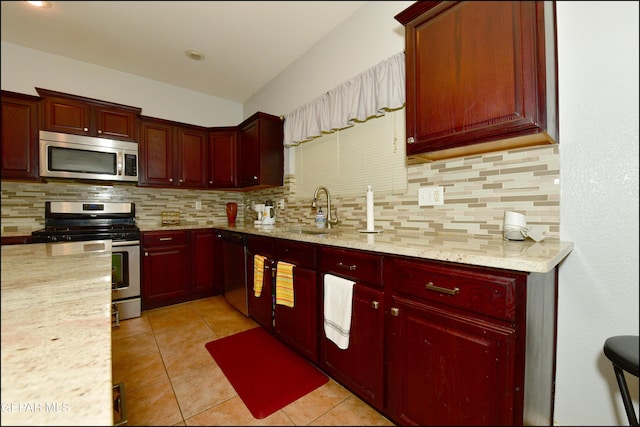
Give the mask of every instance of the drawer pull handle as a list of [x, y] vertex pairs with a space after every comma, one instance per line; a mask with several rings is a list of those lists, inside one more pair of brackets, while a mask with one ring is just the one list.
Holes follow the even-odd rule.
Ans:
[[390, 311], [391, 316], [396, 317], [400, 316], [399, 315], [399, 309], [397, 308], [391, 308]]
[[456, 287], [452, 289], [445, 288], [437, 286], [436, 286], [431, 282], [430, 282], [425, 285], [425, 289], [432, 291], [444, 293], [450, 295], [455, 295], [459, 293], [459, 288]]
[[346, 265], [341, 262], [340, 261], [337, 265], [337, 267], [343, 269], [347, 270], [352, 271], [356, 270], [356, 265]]
[[379, 308], [379, 302], [377, 301], [372, 301], [371, 303], [371, 307], [376, 310]]
[[158, 239], [161, 241], [170, 241], [174, 238], [170, 237], [162, 237]]

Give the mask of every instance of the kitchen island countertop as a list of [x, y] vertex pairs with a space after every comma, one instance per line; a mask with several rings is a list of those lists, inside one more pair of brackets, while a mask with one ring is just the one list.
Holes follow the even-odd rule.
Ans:
[[111, 240], [2, 246], [1, 276], [1, 357], [2, 425], [113, 425], [111, 354]]

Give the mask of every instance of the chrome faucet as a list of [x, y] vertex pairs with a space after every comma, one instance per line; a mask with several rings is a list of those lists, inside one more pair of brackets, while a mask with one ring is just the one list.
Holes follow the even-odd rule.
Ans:
[[332, 217], [331, 208], [331, 202], [329, 190], [325, 186], [320, 186], [315, 189], [312, 203], [311, 207], [316, 208], [317, 206], [317, 198], [320, 191], [324, 191], [326, 195], [327, 205], [327, 216], [326, 214], [328, 228], [329, 227], [330, 229], [332, 225], [337, 225], [338, 219]]

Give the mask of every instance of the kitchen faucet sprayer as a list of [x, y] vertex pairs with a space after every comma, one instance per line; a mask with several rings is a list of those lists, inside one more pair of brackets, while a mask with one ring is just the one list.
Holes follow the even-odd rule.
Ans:
[[338, 221], [337, 217], [333, 219], [331, 207], [331, 202], [329, 190], [325, 186], [320, 186], [315, 189], [313, 199], [311, 206], [316, 209], [317, 205], [317, 201], [318, 195], [320, 191], [324, 191], [326, 195], [327, 203], [326, 202], [327, 209], [326, 220], [328, 229], [333, 225], [337, 225]]

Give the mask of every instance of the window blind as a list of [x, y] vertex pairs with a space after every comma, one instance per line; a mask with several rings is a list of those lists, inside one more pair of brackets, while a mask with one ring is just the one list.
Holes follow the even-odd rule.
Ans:
[[364, 195], [369, 184], [376, 191], [403, 193], [407, 191], [407, 172], [405, 152], [405, 107], [388, 112], [383, 116], [371, 118], [364, 122], [357, 123], [352, 127], [325, 134], [310, 141], [302, 143], [295, 148], [296, 197], [312, 198], [315, 188], [322, 186], [327, 187], [333, 196]]

